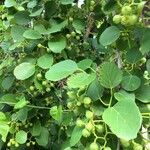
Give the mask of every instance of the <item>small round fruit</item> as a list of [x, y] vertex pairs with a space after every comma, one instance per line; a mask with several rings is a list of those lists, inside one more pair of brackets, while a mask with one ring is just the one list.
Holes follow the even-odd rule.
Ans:
[[77, 104], [77, 106], [81, 106], [81, 102], [78, 101]]
[[88, 119], [92, 119], [93, 117], [93, 112], [89, 111], [86, 111], [86, 118]]
[[126, 26], [127, 25], [129, 24], [128, 19], [129, 21], [128, 16], [121, 16], [121, 24]]
[[121, 13], [124, 15], [130, 15], [132, 12], [132, 8], [129, 6], [125, 6], [121, 9]]
[[140, 60], [142, 64], [146, 63], [146, 61], [147, 61], [145, 57], [144, 57]]
[[72, 22], [73, 22], [73, 18], [71, 17], [69, 17], [69, 21]]
[[91, 98], [87, 97], [86, 96], [83, 100], [83, 101], [85, 105], [89, 105], [91, 102]]
[[38, 79], [41, 79], [42, 78], [42, 74], [40, 73], [39, 73], [36, 75]]
[[121, 22], [121, 15], [115, 15], [113, 18], [113, 22], [117, 24]]
[[39, 47], [37, 48], [42, 48], [43, 47], [42, 44], [39, 43], [37, 46]]
[[96, 128], [97, 132], [102, 134], [105, 130], [104, 125], [100, 124], [95, 126], [97, 127]]
[[32, 145], [35, 145], [36, 144], [35, 141], [32, 141]]
[[87, 138], [88, 137], [90, 136], [90, 132], [86, 129], [83, 129], [82, 132], [82, 136]]
[[90, 131], [93, 131], [94, 130], [94, 126], [90, 121], [89, 123], [85, 125], [85, 128]]
[[131, 15], [128, 17], [129, 19], [128, 21], [129, 25], [135, 25], [137, 23], [138, 19], [137, 15]]
[[51, 91], [50, 87], [47, 87], [46, 90], [46, 92], [50, 92]]
[[121, 145], [126, 148], [130, 146], [130, 142], [126, 140], [122, 139], [120, 139]]
[[72, 38], [73, 37], [77, 36], [76, 35], [76, 34], [73, 30], [71, 33]]
[[10, 147], [11, 145], [10, 141], [9, 143], [8, 141], [7, 146]]
[[15, 143], [15, 147], [19, 147], [19, 145], [16, 141]]
[[70, 34], [66, 34], [66, 38], [68, 39], [72, 36]]
[[73, 103], [72, 102], [68, 102], [67, 105], [68, 108], [71, 109], [73, 108]]
[[133, 150], [143, 150], [143, 146], [137, 143], [133, 143]]
[[49, 83], [47, 81], [43, 81], [42, 84], [44, 86], [45, 86]]
[[93, 0], [91, 0], [90, 5], [93, 6], [95, 5], [95, 1]]
[[109, 147], [106, 147], [102, 150], [113, 150]]
[[79, 40], [80, 40], [80, 36], [76, 36], [76, 39]]
[[35, 87], [34, 89], [34, 86], [31, 86], [29, 87], [30, 91], [34, 91]]
[[91, 5], [89, 9], [91, 10], [89, 11], [91, 11], [95, 10], [94, 9], [93, 5], [92, 7]]
[[30, 142], [26, 143], [26, 146], [29, 147], [30, 147]]
[[99, 147], [97, 143], [93, 142], [92, 144], [91, 142], [89, 149], [92, 150], [99, 150]]
[[77, 119], [76, 124], [78, 127], [82, 127], [84, 124], [84, 123], [81, 119]]
[[76, 96], [75, 92], [71, 91], [68, 91], [67, 94], [70, 99], [75, 99], [76, 97]]

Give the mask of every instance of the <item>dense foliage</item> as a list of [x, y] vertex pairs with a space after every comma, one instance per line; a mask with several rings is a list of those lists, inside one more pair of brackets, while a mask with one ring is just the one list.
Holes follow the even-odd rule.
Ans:
[[150, 54], [150, 1], [134, 0], [85, 0], [81, 6], [78, 0], [6, 0], [0, 2], [0, 34], [0, 120], [0, 149], [17, 149], [22, 150], [26, 149], [73, 150], [136, 150], [149, 149], [150, 137]]

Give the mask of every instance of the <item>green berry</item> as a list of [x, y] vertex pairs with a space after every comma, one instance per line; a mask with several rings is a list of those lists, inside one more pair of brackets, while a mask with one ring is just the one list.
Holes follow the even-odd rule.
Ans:
[[50, 87], [47, 87], [46, 90], [46, 92], [50, 92], [51, 91]]
[[30, 147], [30, 142], [26, 143], [26, 146], [29, 147]]
[[82, 132], [82, 136], [87, 138], [88, 137], [90, 136], [90, 132], [86, 129], [83, 129]]
[[102, 134], [105, 130], [104, 125], [100, 124], [95, 126], [97, 127], [96, 128], [97, 132]]
[[9, 143], [8, 141], [7, 146], [10, 147], [11, 145], [10, 141]]
[[93, 150], [99, 150], [99, 147], [97, 143], [94, 142], [90, 144], [90, 148], [88, 149]]
[[35, 87], [34, 89], [34, 86], [31, 86], [29, 87], [30, 91], [34, 91]]
[[75, 99], [76, 97], [76, 96], [75, 92], [71, 91], [68, 91], [67, 94], [70, 99]]
[[66, 34], [66, 38], [68, 39], [72, 36], [70, 34]]
[[91, 0], [90, 5], [93, 6], [95, 5], [95, 1], [93, 0]]
[[124, 15], [130, 15], [132, 12], [132, 8], [129, 6], [125, 6], [121, 9], [121, 13]]
[[15, 147], [19, 147], [19, 145], [16, 141], [15, 143]]
[[49, 83], [47, 81], [43, 81], [42, 84], [44, 86], [45, 86]]
[[129, 19], [128, 21], [129, 25], [135, 25], [137, 23], [138, 19], [137, 15], [131, 15], [128, 17]]
[[86, 96], [83, 100], [83, 101], [85, 105], [89, 105], [91, 102], [91, 98], [87, 97]]
[[76, 34], [73, 30], [71, 33], [72, 38], [73, 37], [77, 36], [76, 35]]
[[139, 144], [134, 142], [133, 145], [133, 150], [143, 150], [143, 146]]
[[77, 119], [76, 124], [78, 127], [82, 127], [84, 124], [84, 123], [81, 119]]
[[76, 39], [79, 40], [80, 40], [80, 36], [76, 36]]
[[77, 106], [81, 106], [81, 102], [78, 101], [77, 104]]
[[69, 21], [72, 22], [73, 22], [73, 18], [71, 17], [69, 17]]
[[146, 1], [144, 1], [140, 2], [137, 6], [137, 9], [140, 14], [144, 6]]
[[106, 147], [102, 150], [113, 150], [109, 147]]
[[38, 46], [37, 44], [38, 48], [42, 48], [43, 47], [42, 44], [38, 44]]
[[84, 126], [86, 127], [85, 128], [89, 131], [93, 131], [94, 129], [94, 125], [90, 122]]
[[38, 79], [41, 79], [42, 78], [42, 74], [40, 73], [39, 73], [36, 75]]
[[122, 139], [120, 139], [121, 145], [126, 148], [130, 146], [130, 142], [126, 140]]
[[93, 112], [89, 111], [86, 111], [86, 118], [88, 119], [92, 119], [93, 117]]
[[117, 24], [121, 22], [121, 15], [115, 15], [113, 18], [113, 22]]

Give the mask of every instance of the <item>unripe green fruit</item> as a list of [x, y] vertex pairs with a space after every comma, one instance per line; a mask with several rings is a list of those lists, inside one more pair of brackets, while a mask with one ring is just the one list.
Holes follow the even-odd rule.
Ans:
[[94, 130], [94, 126], [90, 121], [89, 123], [85, 125], [85, 128], [90, 131], [93, 131]]
[[26, 146], [29, 147], [30, 147], [30, 142], [26, 143]]
[[72, 38], [73, 37], [77, 36], [76, 35], [76, 34], [73, 30], [71, 33]]
[[79, 40], [80, 40], [80, 36], [76, 36], [76, 39]]
[[9, 143], [8, 141], [7, 146], [10, 147], [11, 145], [10, 141]]
[[146, 63], [146, 61], [147, 61], [145, 57], [144, 57], [140, 60], [142, 64]]
[[130, 146], [130, 142], [123, 139], [120, 139], [121, 145], [126, 148]]
[[49, 83], [47, 81], [43, 81], [42, 84], [44, 86], [45, 86]]
[[90, 132], [86, 129], [83, 129], [82, 132], [82, 136], [87, 138], [88, 137], [90, 136]]
[[99, 147], [97, 143], [94, 142], [90, 144], [90, 148], [88, 149], [93, 150], [99, 150]]
[[127, 18], [130, 19], [128, 21], [129, 25], [135, 25], [137, 23], [138, 19], [137, 15], [131, 15]]
[[91, 0], [90, 5], [93, 6], [95, 5], [95, 1], [93, 0]]
[[128, 16], [122, 16], [121, 19], [121, 24], [124, 25], [128, 25], [129, 21], [128, 23]]
[[98, 133], [103, 133], [105, 130], [104, 125], [100, 124], [98, 125], [96, 125], [96, 129]]
[[66, 34], [66, 38], [68, 39], [72, 36], [70, 34]]
[[142, 145], [141, 145], [137, 143], [133, 143], [133, 150], [143, 150], [143, 149]]
[[92, 119], [93, 117], [93, 112], [89, 111], [86, 111], [86, 118], [88, 119]]
[[113, 150], [109, 147], [106, 147], [102, 150]]
[[29, 87], [30, 91], [34, 91], [35, 87], [34, 89], [34, 86], [31, 86]]
[[137, 9], [140, 14], [144, 6], [146, 1], [144, 1], [140, 2], [137, 6]]
[[38, 46], [37, 44], [38, 48], [42, 48], [43, 47], [42, 44], [38, 44]]
[[67, 94], [70, 99], [75, 99], [76, 97], [76, 96], [75, 92], [71, 91], [68, 91]]
[[19, 147], [19, 145], [16, 141], [15, 146], [15, 147]]
[[129, 6], [125, 6], [121, 9], [121, 13], [124, 15], [130, 15], [132, 12], [132, 8]]
[[93, 5], [92, 7], [91, 5], [89, 9], [91, 10], [89, 11], [91, 11], [95, 10], [94, 9]]
[[46, 90], [46, 92], [50, 92], [51, 91], [50, 87], [47, 87]]
[[40, 73], [39, 73], [36, 75], [38, 79], [41, 79], [42, 78], [42, 74]]
[[68, 108], [71, 109], [73, 108], [73, 103], [72, 102], [68, 102], [67, 105]]
[[113, 22], [117, 24], [121, 22], [121, 15], [115, 15], [113, 18]]
[[36, 144], [35, 141], [32, 141], [32, 145], [35, 145]]
[[86, 96], [83, 100], [83, 101], [85, 105], [89, 105], [91, 102], [91, 98], [87, 97]]
[[76, 124], [78, 127], [82, 127], [84, 124], [84, 123], [81, 119], [77, 119]]
[[13, 141], [10, 142], [14, 145], [16, 144], [16, 142], [13, 138]]
[[71, 17], [69, 17], [69, 21], [72, 22], [73, 22], [73, 18]]
[[77, 106], [81, 106], [81, 102], [78, 101], [77, 104]]

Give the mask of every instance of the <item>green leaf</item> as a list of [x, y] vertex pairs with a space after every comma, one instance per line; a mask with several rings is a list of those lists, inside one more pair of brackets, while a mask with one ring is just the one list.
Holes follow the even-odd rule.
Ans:
[[84, 31], [85, 27], [86, 26], [84, 21], [83, 20], [75, 19], [72, 24], [72, 25], [75, 29], [76, 32], [80, 34]]
[[7, 122], [0, 121], [0, 134], [2, 137], [2, 141], [5, 142], [6, 142], [6, 138], [8, 134], [9, 130], [9, 126], [8, 126]]
[[15, 138], [16, 142], [19, 142], [17, 143], [22, 144], [26, 143], [27, 139], [27, 133], [25, 131], [21, 130], [17, 132]]
[[52, 117], [54, 119], [60, 123], [62, 120], [62, 112], [63, 114], [62, 106], [56, 107], [58, 106], [53, 106], [50, 110], [50, 114]]
[[101, 96], [102, 98], [102, 96], [104, 89], [100, 84], [100, 83], [97, 78], [93, 81], [92, 82], [89, 86], [87, 90], [87, 96], [91, 98], [91, 99], [95, 101], [98, 100]]
[[52, 27], [47, 29], [47, 34], [49, 34], [59, 32], [68, 24], [68, 21], [66, 20], [60, 23], [55, 23], [51, 26]]
[[125, 57], [126, 61], [129, 63], [134, 64], [141, 60], [142, 56], [143, 58], [142, 54], [138, 49], [132, 48], [133, 49], [129, 49], [126, 54]]
[[5, 78], [4, 78], [2, 82], [2, 85], [3, 89], [8, 90], [12, 87], [14, 81], [14, 77], [10, 76]]
[[45, 76], [47, 80], [56, 81], [58, 81], [65, 78], [70, 75], [74, 73], [78, 68], [77, 64], [75, 62], [71, 60], [65, 60], [63, 61], [62, 61], [52, 66], [49, 70], [49, 71], [46, 72]]
[[60, 37], [52, 39], [48, 42], [48, 46], [51, 51], [55, 53], [61, 53], [61, 52], [66, 46], [67, 45], [66, 40], [64, 37]]
[[17, 25], [16, 25], [12, 27], [11, 30], [11, 36], [12, 36], [14, 41], [16, 42], [20, 42], [24, 40], [23, 34], [25, 30], [25, 28], [21, 26]]
[[105, 46], [112, 44], [114, 42], [119, 38], [120, 34], [120, 30], [115, 26], [111, 26], [107, 28], [106, 28], [102, 34], [101, 35], [99, 40], [102, 45]]
[[38, 39], [42, 38], [41, 34], [35, 30], [31, 29], [27, 29], [29, 30], [26, 30], [23, 34], [24, 37], [28, 39], [34, 39], [32, 40], [37, 39]]
[[141, 50], [142, 54], [148, 53], [150, 50], [150, 46], [149, 48], [150, 42], [150, 30], [148, 29], [146, 30], [145, 30], [141, 43]]
[[1, 103], [5, 103], [11, 106], [12, 105], [13, 107], [12, 103], [13, 104], [17, 102], [15, 95], [11, 94], [6, 94], [4, 95], [3, 95], [0, 101]]
[[124, 76], [121, 84], [124, 89], [128, 91], [133, 91], [139, 88], [141, 83], [141, 79], [138, 77], [134, 75], [127, 75], [129, 76]]
[[21, 99], [20, 101], [15, 104], [14, 109], [20, 109], [26, 106], [29, 102], [24, 99]]
[[0, 111], [0, 121], [6, 120], [6, 117], [4, 113]]
[[82, 136], [82, 130], [84, 130], [80, 127], [75, 126], [71, 135], [70, 144], [70, 146], [73, 146], [77, 144], [80, 140]]
[[41, 34], [47, 34], [47, 31], [45, 27], [43, 26], [45, 25], [39, 24], [38, 24], [34, 26], [34, 30], [40, 33]]
[[118, 137], [125, 140], [129, 140], [134, 139], [137, 137], [137, 133], [138, 133], [141, 126], [142, 121], [142, 117], [138, 108], [134, 101], [129, 99], [130, 100], [122, 100], [120, 101], [112, 107], [106, 109], [104, 112], [102, 117], [104, 121], [110, 128], [113, 133]]
[[122, 80], [122, 72], [114, 63], [106, 62], [102, 64], [100, 68], [100, 82], [103, 87], [108, 88], [113, 88], [119, 85]]
[[142, 102], [145, 103], [150, 103], [150, 85], [146, 85], [142, 84], [140, 88], [137, 90], [135, 94], [136, 98], [137, 99]]
[[32, 136], [39, 136], [41, 133], [41, 129], [42, 129], [40, 121], [37, 121], [36, 124], [35, 122], [31, 132]]
[[30, 64], [32, 63], [25, 62], [20, 64], [14, 69], [14, 73], [15, 77], [19, 80], [23, 80], [27, 79], [32, 76], [35, 72], [35, 65]]
[[27, 25], [30, 21], [29, 13], [26, 11], [21, 11], [17, 12], [14, 16], [14, 18], [17, 24], [22, 25]]
[[16, 5], [16, 1], [14, 0], [5, 0], [4, 4], [6, 8], [7, 6], [8, 8]]
[[47, 128], [43, 127], [41, 127], [41, 132], [40, 136], [36, 137], [36, 141], [40, 146], [44, 146], [44, 147], [48, 144], [49, 138], [49, 132]]
[[72, 4], [74, 0], [60, 0], [60, 3], [64, 5], [71, 4]]
[[53, 63], [53, 56], [49, 54], [46, 54], [44, 55], [39, 58], [38, 57], [37, 64], [38, 66], [44, 69], [47, 69], [51, 67]]
[[131, 100], [135, 101], [135, 94], [133, 93], [127, 93], [126, 91], [122, 90], [121, 91], [114, 93], [114, 95], [115, 99], [119, 101], [126, 100]]
[[146, 64], [146, 68], [150, 76], [150, 59], [148, 59]]
[[21, 109], [16, 113], [17, 120], [18, 119], [20, 121], [25, 122], [27, 120], [29, 108], [25, 107]]
[[84, 59], [82, 60], [77, 64], [80, 69], [84, 70], [88, 69], [92, 64], [94, 62], [90, 59]]
[[68, 78], [67, 83], [68, 87], [71, 88], [80, 88], [86, 86], [88, 86], [96, 77], [97, 76], [93, 73], [94, 74], [88, 74], [84, 72], [82, 73], [73, 74], [72, 76]]

